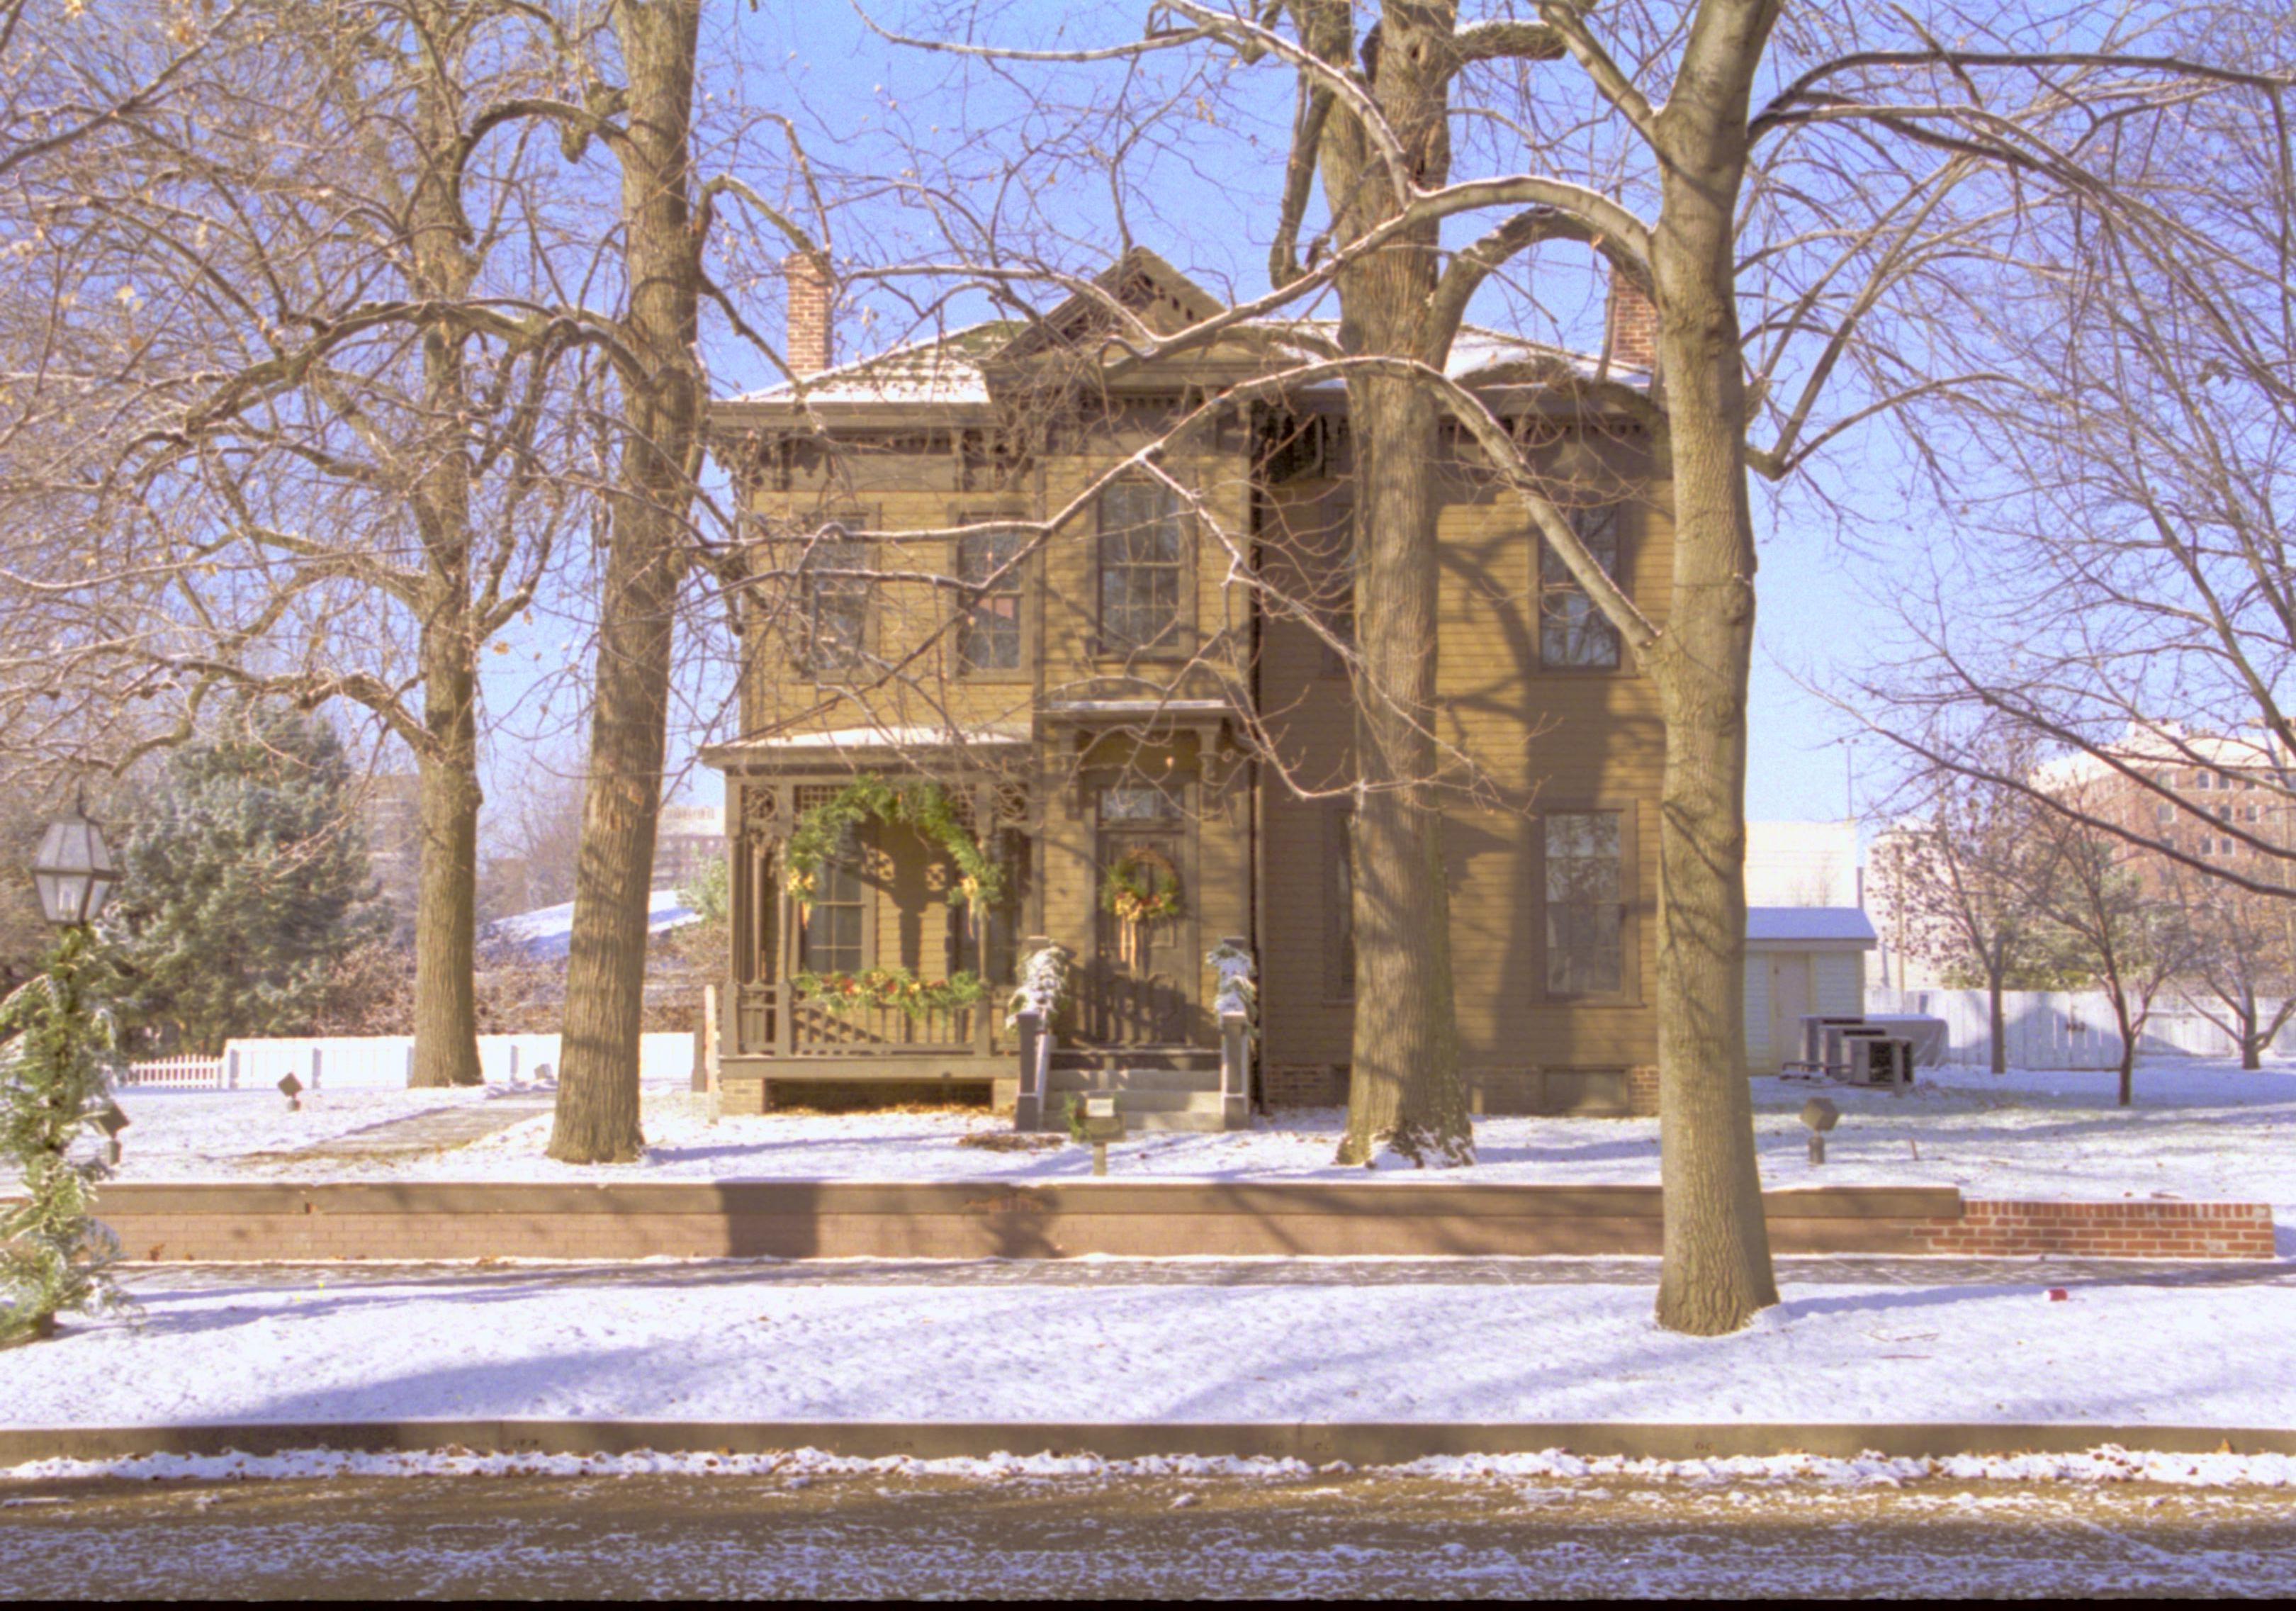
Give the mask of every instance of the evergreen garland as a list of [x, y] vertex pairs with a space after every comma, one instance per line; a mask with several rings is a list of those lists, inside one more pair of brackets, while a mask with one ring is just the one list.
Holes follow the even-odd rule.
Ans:
[[869, 1007], [898, 1009], [915, 1018], [932, 1011], [961, 1008], [979, 1003], [988, 992], [984, 982], [972, 972], [959, 972], [942, 981], [928, 982], [915, 977], [902, 966], [870, 968], [859, 974], [796, 972], [790, 978], [799, 999], [818, 1002], [833, 1012]]
[[866, 818], [909, 825], [947, 851], [959, 873], [946, 897], [951, 905], [965, 905], [980, 913], [1002, 897], [1004, 872], [984, 854], [944, 789], [935, 783], [912, 783], [897, 787], [872, 775], [863, 775], [841, 788], [834, 797], [800, 814], [784, 847], [787, 892], [803, 905], [810, 905], [823, 864], [833, 859], [847, 831]]
[[0, 1346], [51, 1336], [56, 1314], [65, 1310], [115, 1308], [124, 1302], [104, 1268], [119, 1254], [117, 1239], [90, 1217], [95, 1183], [110, 1172], [102, 1161], [70, 1159], [70, 1149], [109, 1102], [104, 1057], [115, 1043], [111, 1015], [101, 1005], [110, 968], [85, 927], [69, 931], [41, 973], [0, 1002], [0, 1159], [21, 1168], [26, 1196], [0, 1214]]

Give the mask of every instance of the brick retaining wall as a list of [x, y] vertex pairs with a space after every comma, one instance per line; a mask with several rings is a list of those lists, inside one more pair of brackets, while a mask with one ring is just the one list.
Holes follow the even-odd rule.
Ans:
[[1968, 1256], [2067, 1256], [2190, 1259], [2271, 1259], [2276, 1256], [2275, 1232], [2268, 1205], [2259, 1204], [2147, 1201], [2075, 1202], [1964, 1200], [1960, 1216], [1939, 1221], [1929, 1234], [1931, 1253]]
[[[1080, 1181], [1028, 1185], [992, 1179], [975, 1182], [769, 1181], [711, 1184], [111, 1185], [97, 1209], [134, 1261], [168, 1262], [333, 1259], [398, 1261], [523, 1257], [611, 1260], [652, 1256], [896, 1257], [1247, 1256], [1649, 1255], [1660, 1251], [1661, 1218], [1657, 1187], [1554, 1187], [1457, 1182]], [[2268, 1207], [2248, 1204], [1964, 1202], [1952, 1188], [1821, 1188], [1765, 1194], [1772, 1246], [1777, 1253], [2258, 1259], [2276, 1256]]]

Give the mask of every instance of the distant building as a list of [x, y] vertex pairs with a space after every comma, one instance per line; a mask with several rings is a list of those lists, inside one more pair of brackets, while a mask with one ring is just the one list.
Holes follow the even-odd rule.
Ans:
[[723, 807], [714, 806], [664, 806], [660, 814], [652, 882], [659, 889], [676, 890], [691, 885], [710, 862], [722, 860], [726, 853]]

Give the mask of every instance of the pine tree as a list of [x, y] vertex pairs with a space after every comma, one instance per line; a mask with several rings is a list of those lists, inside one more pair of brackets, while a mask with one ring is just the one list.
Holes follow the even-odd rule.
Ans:
[[348, 809], [349, 768], [335, 734], [323, 722], [259, 703], [242, 701], [206, 735], [170, 756], [163, 783], [132, 825], [122, 857], [122, 884], [106, 920], [135, 985], [126, 1013], [133, 1024], [168, 1030], [180, 1043], [213, 1054], [231, 1037], [307, 1032], [323, 1007], [331, 973], [343, 957], [388, 929], [388, 916], [375, 900], [365, 841]]
[[41, 973], [0, 1002], [0, 1160], [21, 1170], [24, 1191], [0, 1216], [0, 1347], [50, 1336], [56, 1313], [66, 1310], [117, 1307], [121, 1300], [105, 1271], [119, 1252], [116, 1238], [89, 1217], [95, 1183], [109, 1171], [102, 1161], [71, 1158], [73, 1147], [108, 1102], [104, 1056], [114, 1042], [112, 1021], [104, 1002], [113, 978], [109, 964], [85, 929], [68, 933]]

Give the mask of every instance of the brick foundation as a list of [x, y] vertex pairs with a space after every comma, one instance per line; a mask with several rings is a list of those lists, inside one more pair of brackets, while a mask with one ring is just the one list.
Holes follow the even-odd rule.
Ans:
[[1268, 1109], [1343, 1106], [1347, 1096], [1344, 1072], [1332, 1064], [1263, 1064], [1260, 1073], [1260, 1091], [1263, 1103]]
[[1659, 1114], [1659, 1070], [1654, 1066], [1636, 1066], [1626, 1071], [1629, 1116], [1637, 1117], [1656, 1117]]
[[[1652, 1255], [1660, 1251], [1661, 1204], [1656, 1186], [1564, 1187], [1446, 1181], [1168, 1181], [1114, 1179], [1062, 1183], [784, 1181], [593, 1186], [448, 1182], [385, 1185], [115, 1185], [102, 1191], [97, 1211], [133, 1260], [164, 1262], [279, 1260], [461, 1260], [498, 1257], [615, 1260], [651, 1256], [898, 1257], [1243, 1256]], [[2256, 1204], [1964, 1202], [1951, 1188], [1816, 1188], [1765, 1193], [1771, 1242], [1776, 1253], [2270, 1260], [2276, 1256], [2269, 1208]]]

